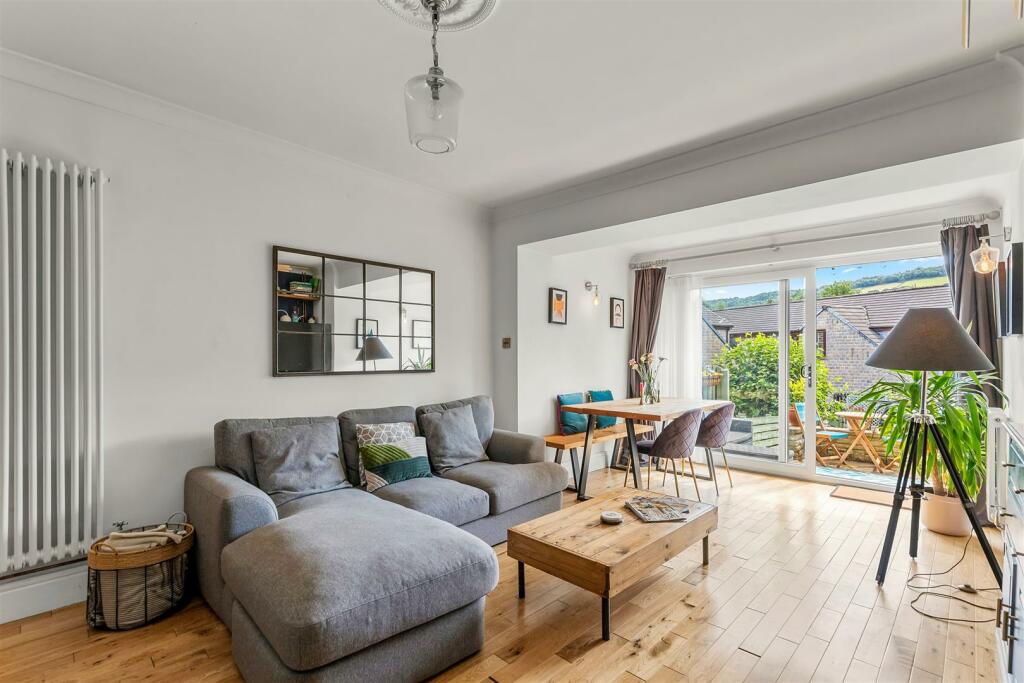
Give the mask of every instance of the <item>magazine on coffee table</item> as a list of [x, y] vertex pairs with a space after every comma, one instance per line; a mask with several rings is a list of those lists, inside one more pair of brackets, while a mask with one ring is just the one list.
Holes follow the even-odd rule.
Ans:
[[644, 522], [672, 522], [685, 521], [690, 510], [688, 502], [684, 499], [673, 497], [661, 497], [637, 496], [626, 501], [625, 505]]

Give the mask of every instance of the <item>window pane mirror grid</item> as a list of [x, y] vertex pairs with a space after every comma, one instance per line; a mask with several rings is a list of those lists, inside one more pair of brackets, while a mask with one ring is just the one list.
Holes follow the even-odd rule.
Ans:
[[[275, 291], [275, 374], [296, 374], [296, 368], [322, 367], [322, 373], [433, 371], [433, 362], [425, 354], [433, 351], [433, 272], [412, 268], [284, 247], [274, 247], [275, 272], [280, 264], [308, 270], [309, 287], [298, 285], [288, 294], [311, 298], [293, 313], [289, 307], [276, 311], [277, 295]], [[277, 335], [286, 331], [292, 334], [305, 334], [322, 338], [319, 353], [301, 363], [291, 358], [292, 370], [278, 366]], [[415, 336], [405, 301], [415, 301]], [[405, 283], [411, 275], [414, 289], [404, 295]], [[376, 337], [373, 348], [363, 352], [368, 337]], [[346, 359], [350, 348], [354, 351], [352, 360]], [[289, 352], [294, 353], [296, 344], [292, 341]], [[287, 314], [289, 321], [280, 319]]]

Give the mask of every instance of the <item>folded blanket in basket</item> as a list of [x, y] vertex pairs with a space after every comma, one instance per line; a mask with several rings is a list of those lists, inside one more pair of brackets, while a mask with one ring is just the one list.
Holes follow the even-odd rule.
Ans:
[[97, 551], [119, 553], [144, 551], [172, 542], [176, 544], [181, 542], [182, 538], [180, 534], [167, 530], [166, 525], [162, 524], [150, 530], [133, 532], [112, 532], [105, 541], [97, 547]]

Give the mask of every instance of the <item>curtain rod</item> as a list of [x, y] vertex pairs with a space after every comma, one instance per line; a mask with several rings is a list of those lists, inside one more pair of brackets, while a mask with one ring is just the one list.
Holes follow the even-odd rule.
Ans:
[[970, 219], [967, 224], [987, 220], [994, 220], [1002, 215], [998, 210], [984, 213], [950, 219], [936, 220], [893, 228], [889, 228], [824, 238], [811, 238], [770, 245], [751, 247], [726, 251], [652, 261], [630, 263], [630, 270], [663, 267], [673, 263], [718, 256], [765, 251], [778, 252], [782, 247], [787, 247], [859, 237], [864, 237], [929, 227], [947, 227], [947, 221], [955, 221], [963, 219]]
[[958, 216], [942, 220], [942, 228], [945, 229], [952, 227], [958, 227], [970, 225], [977, 223], [982, 223], [988, 220], [995, 220], [1001, 217], [1001, 213], [997, 210], [972, 215]]

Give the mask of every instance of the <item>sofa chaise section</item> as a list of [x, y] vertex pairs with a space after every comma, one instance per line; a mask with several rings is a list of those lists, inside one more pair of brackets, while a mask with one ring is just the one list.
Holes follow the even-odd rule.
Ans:
[[285, 667], [295, 672], [309, 671], [335, 662], [479, 601], [496, 586], [498, 575], [497, 559], [492, 549], [479, 539], [447, 523], [388, 502], [359, 490], [348, 489], [312, 496], [322, 500], [302, 507], [277, 522], [249, 533], [223, 549], [222, 569], [226, 585], [246, 617], [254, 624]]

